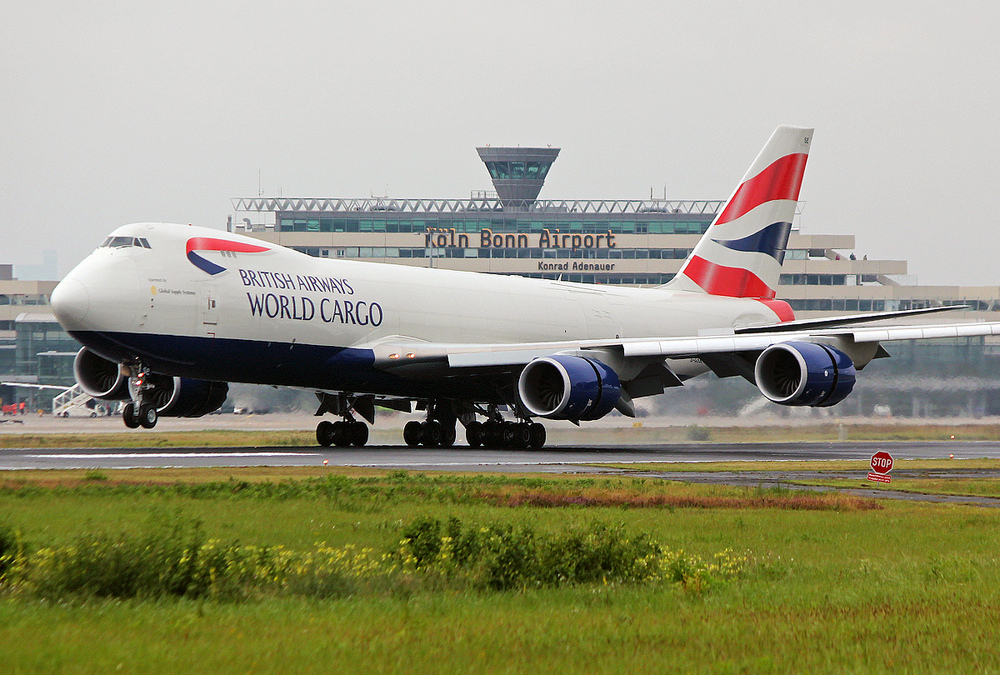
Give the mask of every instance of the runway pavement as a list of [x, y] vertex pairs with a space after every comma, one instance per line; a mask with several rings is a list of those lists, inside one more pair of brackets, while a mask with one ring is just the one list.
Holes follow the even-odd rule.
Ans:
[[433, 449], [380, 446], [352, 449], [310, 447], [294, 448], [271, 447], [265, 448], [15, 449], [0, 449], [0, 470], [93, 468], [110, 469], [176, 467], [307, 466], [322, 465], [325, 459], [333, 466], [357, 466], [432, 471], [549, 472], [558, 473], [599, 471], [585, 465], [597, 463], [702, 462], [752, 460], [867, 460], [877, 450], [888, 450], [895, 459], [946, 458], [952, 453], [957, 458], [1000, 458], [1000, 442], [949, 441], [945, 442], [838, 442], [834, 443], [672, 444], [643, 446], [547, 447], [541, 451], [475, 450], [467, 448]]

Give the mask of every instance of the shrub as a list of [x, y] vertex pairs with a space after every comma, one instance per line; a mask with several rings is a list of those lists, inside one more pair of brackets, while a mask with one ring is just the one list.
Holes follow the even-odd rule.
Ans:
[[280, 577], [280, 568], [287, 565], [289, 556], [276, 549], [226, 544], [208, 540], [199, 521], [188, 521], [177, 518], [173, 521], [157, 520], [145, 534], [91, 534], [82, 536], [70, 545], [58, 548], [41, 549], [29, 559], [25, 574], [30, 587], [42, 597], [64, 597], [73, 595], [120, 598], [172, 596], [234, 598], [243, 597], [253, 588]]
[[710, 563], [664, 547], [645, 534], [629, 534], [621, 527], [596, 523], [555, 533], [538, 533], [529, 524], [464, 525], [457, 519], [418, 518], [404, 528], [399, 546], [384, 554], [350, 545], [335, 549], [322, 544], [308, 552], [292, 552], [279, 547], [261, 547], [208, 540], [199, 521], [157, 518], [143, 534], [89, 534], [64, 547], [42, 549], [27, 557], [11, 528], [0, 528], [1, 561], [17, 560], [9, 575], [18, 579], [17, 590], [48, 598], [85, 597], [139, 598], [179, 597], [245, 600], [261, 593], [285, 593], [315, 598], [343, 597], [358, 592], [408, 592], [415, 588], [474, 588], [497, 591], [578, 584], [658, 582], [675, 583], [699, 591], [742, 572], [750, 559], [723, 551]]
[[13, 566], [18, 556], [23, 554], [23, 547], [21, 543], [19, 534], [10, 524], [0, 523], [0, 581], [3, 581], [7, 573]]
[[[630, 535], [620, 526], [610, 527], [600, 523], [555, 534], [538, 534], [529, 526], [495, 525], [462, 527], [457, 519], [451, 518], [445, 527], [433, 518], [422, 518], [406, 529], [398, 550], [392, 553], [405, 570], [437, 573], [448, 578], [465, 580], [475, 586], [493, 590], [507, 590], [522, 587], [593, 583], [617, 583], [661, 580], [685, 584], [700, 574], [728, 577], [743, 567], [725, 561], [706, 565], [697, 558], [670, 551], [645, 534]], [[439, 535], [443, 528], [446, 536]]]

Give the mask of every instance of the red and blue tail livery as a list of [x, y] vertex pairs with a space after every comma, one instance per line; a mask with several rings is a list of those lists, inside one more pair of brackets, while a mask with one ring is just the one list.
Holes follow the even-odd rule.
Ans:
[[680, 289], [730, 297], [771, 299], [775, 297], [785, 250], [798, 198], [813, 130], [789, 126], [780, 126], [775, 131], [721, 212], [700, 241], [672, 284]]
[[210, 261], [201, 256], [196, 252], [213, 251], [222, 252], [223, 255], [230, 254], [235, 257], [235, 253], [260, 253], [270, 251], [269, 248], [243, 242], [217, 238], [205, 237], [194, 237], [187, 240], [186, 247], [186, 256], [191, 263], [208, 274], [213, 276], [225, 271], [227, 268]]

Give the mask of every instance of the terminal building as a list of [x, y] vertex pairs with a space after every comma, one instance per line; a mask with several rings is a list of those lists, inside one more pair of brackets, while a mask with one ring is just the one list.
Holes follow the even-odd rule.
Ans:
[[72, 365], [74, 355], [81, 345], [63, 331], [48, 307], [50, 294], [58, 282], [53, 280], [44, 281], [14, 279], [12, 264], [0, 264], [0, 403], [7, 405], [25, 402], [28, 410], [48, 409], [55, 390], [40, 389], [37, 385], [60, 387], [72, 386], [74, 380]]

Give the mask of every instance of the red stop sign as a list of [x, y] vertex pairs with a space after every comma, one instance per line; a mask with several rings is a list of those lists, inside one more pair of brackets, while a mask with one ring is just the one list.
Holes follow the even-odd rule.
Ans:
[[886, 474], [891, 471], [893, 464], [893, 459], [889, 453], [885, 451], [880, 451], [872, 455], [870, 462], [871, 467], [873, 471], [879, 474]]

